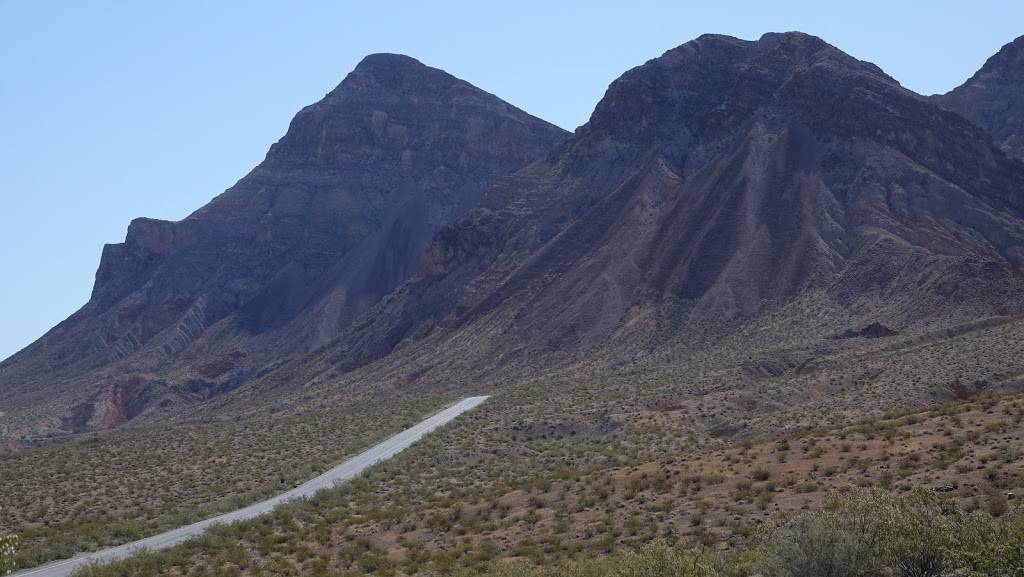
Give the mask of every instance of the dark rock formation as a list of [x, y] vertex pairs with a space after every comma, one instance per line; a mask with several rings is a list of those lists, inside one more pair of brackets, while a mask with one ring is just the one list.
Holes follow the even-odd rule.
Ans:
[[883, 338], [897, 335], [899, 333], [880, 323], [874, 322], [860, 329], [848, 329], [834, 338], [838, 339], [859, 338]]

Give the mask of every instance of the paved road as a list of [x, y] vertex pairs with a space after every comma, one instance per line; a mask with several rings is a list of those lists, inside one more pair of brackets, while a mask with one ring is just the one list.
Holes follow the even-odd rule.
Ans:
[[352, 479], [374, 464], [391, 457], [408, 447], [433, 430], [449, 422], [459, 415], [479, 405], [489, 397], [483, 396], [467, 398], [413, 426], [293, 489], [282, 494], [238, 510], [127, 544], [82, 555], [15, 573], [10, 577], [64, 577], [87, 564], [108, 562], [124, 558], [137, 551], [162, 549], [176, 545], [200, 534], [213, 524], [223, 524], [252, 518], [269, 512], [278, 505], [290, 500], [311, 496], [318, 491]]

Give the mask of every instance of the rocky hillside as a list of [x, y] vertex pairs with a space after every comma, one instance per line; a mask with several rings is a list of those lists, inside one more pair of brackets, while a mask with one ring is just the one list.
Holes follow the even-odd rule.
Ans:
[[611, 85], [586, 125], [548, 157], [489, 188], [479, 207], [438, 233], [414, 281], [403, 287], [351, 332], [288, 376], [304, 383], [315, 376], [327, 383], [377, 358], [366, 381], [438, 386], [536, 375], [540, 368], [585, 364], [600, 372], [661, 358], [680, 358], [729, 335], [746, 335], [740, 348], [815, 343], [877, 323], [887, 331], [910, 333], [942, 329], [992, 316], [1020, 314], [1024, 247], [1024, 166], [995, 149], [987, 132], [905, 88], [874, 65], [857, 60], [814, 36], [790, 32], [748, 41], [722, 36], [702, 36], [624, 74]]
[[1004, 46], [998, 53], [989, 58], [982, 68], [962, 85], [943, 95], [937, 95], [933, 97], [939, 105], [959, 113], [991, 133], [996, 144], [1008, 154], [1024, 160], [1024, 35]]
[[284, 137], [270, 148], [265, 160], [231, 188], [182, 221], [172, 222], [141, 218], [130, 223], [125, 243], [105, 246], [90, 302], [39, 340], [0, 365], [0, 404], [35, 415], [29, 429], [68, 432], [115, 426], [149, 410], [194, 402], [230, 390], [267, 366], [323, 343], [411, 275], [435, 232], [478, 203], [482, 191], [499, 178], [546, 154], [566, 133], [457, 78], [405, 56], [377, 53], [366, 58], [332, 92], [297, 114]]

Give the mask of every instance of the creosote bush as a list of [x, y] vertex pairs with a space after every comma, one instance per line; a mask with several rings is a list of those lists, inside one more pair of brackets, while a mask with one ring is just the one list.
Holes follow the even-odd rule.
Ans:
[[597, 561], [591, 560], [572, 563], [559, 567], [537, 569], [524, 562], [504, 563], [499, 565], [490, 575], [494, 577], [716, 577], [721, 573], [711, 564], [712, 558], [698, 551], [691, 551], [672, 548], [661, 540], [646, 544], [637, 551], [623, 552], [606, 559]]
[[8, 534], [0, 534], [0, 575], [6, 575], [12, 572], [15, 566], [14, 561], [16, 547], [18, 540], [16, 535]]
[[953, 501], [921, 487], [905, 496], [879, 489], [849, 489], [831, 493], [821, 508], [775, 519], [746, 549], [728, 552], [711, 552], [672, 547], [658, 541], [643, 546], [635, 552], [619, 553], [605, 559], [581, 561], [554, 567], [537, 567], [524, 562], [498, 564], [488, 575], [495, 577], [730, 577], [872, 577], [886, 575], [905, 577], [936, 577], [955, 575], [978, 577], [1015, 577], [1024, 574], [1024, 517], [994, 517], [983, 511], [965, 512]]
[[1024, 570], [1024, 540], [1020, 539], [1024, 523], [1019, 519], [1003, 521], [983, 512], [966, 513], [954, 501], [925, 488], [917, 488], [905, 496], [879, 489], [838, 491], [830, 494], [821, 508], [791, 516], [765, 531], [763, 536], [761, 572], [768, 577], [854, 577], [891, 574], [907, 577], [936, 577], [953, 574], [1001, 576]]

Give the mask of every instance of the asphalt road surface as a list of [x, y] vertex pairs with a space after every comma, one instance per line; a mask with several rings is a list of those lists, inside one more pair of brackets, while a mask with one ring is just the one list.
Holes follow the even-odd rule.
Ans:
[[413, 444], [425, 435], [485, 401], [489, 397], [480, 396], [467, 398], [409, 428], [293, 489], [264, 501], [253, 504], [238, 510], [175, 529], [134, 542], [82, 555], [14, 573], [11, 577], [63, 577], [88, 564], [109, 562], [125, 558], [138, 551], [155, 550], [171, 547], [199, 535], [213, 524], [225, 524], [256, 517], [269, 512], [280, 504], [295, 499], [311, 496], [320, 490], [351, 480], [376, 463], [388, 459]]

